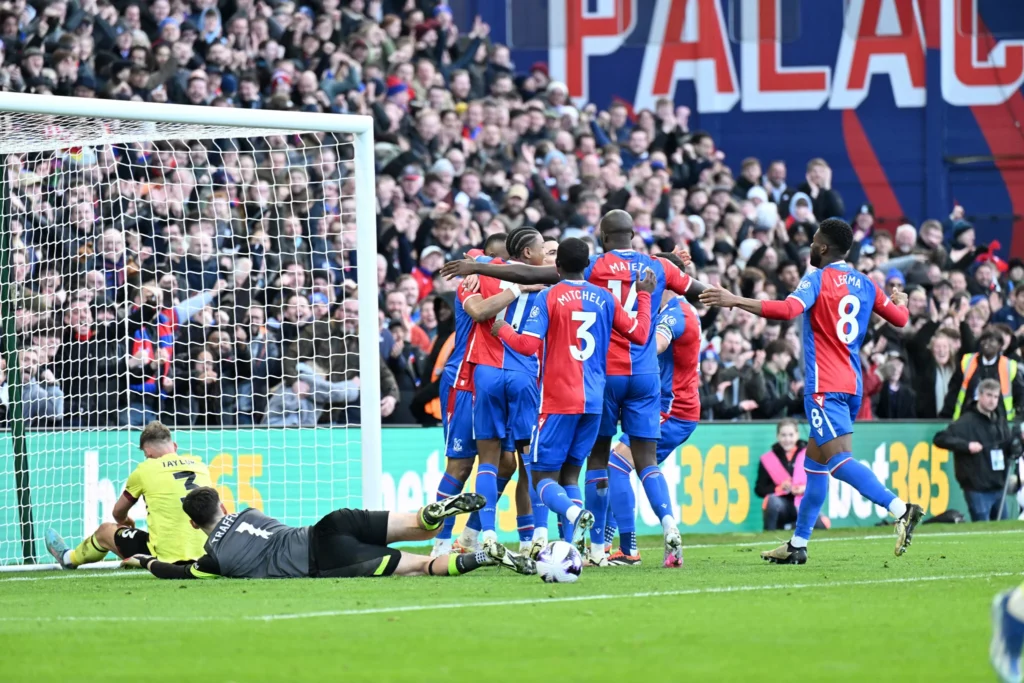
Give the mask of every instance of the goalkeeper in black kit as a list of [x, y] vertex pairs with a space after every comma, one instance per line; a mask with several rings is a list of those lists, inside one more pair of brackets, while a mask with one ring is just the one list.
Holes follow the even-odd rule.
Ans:
[[251, 508], [229, 515], [214, 488], [201, 487], [189, 492], [181, 504], [193, 527], [200, 529], [208, 536], [202, 558], [188, 563], [167, 563], [145, 554], [138, 554], [124, 560], [123, 566], [143, 567], [159, 578], [188, 579], [216, 577], [247, 578], [291, 578], [308, 577], [339, 578], [385, 576], [452, 576], [464, 574], [483, 566], [504, 566], [522, 574], [536, 574], [535, 562], [498, 545], [490, 550], [461, 555], [453, 554], [433, 558], [388, 547], [390, 543], [428, 540], [435, 537], [445, 518], [478, 510], [486, 504], [482, 496], [468, 492], [429, 504], [413, 514], [349, 509], [334, 510], [312, 526], [290, 527]]

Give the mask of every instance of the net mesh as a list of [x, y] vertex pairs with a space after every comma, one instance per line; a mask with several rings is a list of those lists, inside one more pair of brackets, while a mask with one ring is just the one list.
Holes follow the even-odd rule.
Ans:
[[[109, 516], [130, 472], [141, 459], [137, 430], [153, 419], [171, 426], [180, 452], [200, 455], [229, 509], [255, 506], [287, 523], [301, 524], [336, 507], [359, 505], [361, 493], [355, 198], [352, 139], [342, 135], [78, 118], [0, 114], [0, 148], [6, 180], [0, 205], [9, 228], [10, 298], [17, 354], [3, 353], [0, 392], [5, 431], [0, 439], [0, 565], [24, 562], [15, 472], [14, 387], [20, 382], [31, 499], [33, 561], [50, 561], [41, 538], [50, 526], [74, 544]], [[129, 513], [141, 528], [145, 525], [144, 501]]]

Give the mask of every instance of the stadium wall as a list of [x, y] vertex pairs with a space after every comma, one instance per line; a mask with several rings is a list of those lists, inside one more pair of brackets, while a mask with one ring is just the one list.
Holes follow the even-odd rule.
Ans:
[[[322, 430], [260, 430], [176, 430], [180, 452], [204, 454], [215, 482], [229, 508], [255, 506], [289, 524], [311, 523], [332, 508], [360, 500], [358, 429], [350, 429], [345, 443], [326, 438]], [[752, 495], [760, 456], [774, 441], [775, 425], [768, 423], [702, 425], [663, 467], [685, 533], [757, 532], [761, 530], [761, 500]], [[27, 436], [32, 469], [33, 509], [37, 539], [46, 526], [55, 525], [67, 538], [78, 538], [110, 516], [110, 512], [137, 457], [137, 432], [40, 432]], [[962, 493], [954, 477], [951, 453], [931, 445], [931, 438], [943, 423], [859, 423], [856, 455], [903, 498], [920, 503], [931, 517], [952, 508], [967, 513]], [[443, 471], [441, 429], [384, 428], [382, 497], [386, 510], [412, 511], [433, 499]], [[20, 563], [21, 551], [9, 438], [0, 447], [0, 564]], [[847, 484], [833, 481], [826, 509], [835, 527], [872, 526], [886, 514], [855, 493]], [[512, 496], [503, 497], [497, 519], [503, 540], [515, 541], [515, 511]], [[643, 495], [638, 495], [638, 532], [656, 534], [661, 530]], [[146, 515], [141, 503], [131, 514], [142, 527]], [[48, 557], [39, 543], [36, 551], [40, 562]]]

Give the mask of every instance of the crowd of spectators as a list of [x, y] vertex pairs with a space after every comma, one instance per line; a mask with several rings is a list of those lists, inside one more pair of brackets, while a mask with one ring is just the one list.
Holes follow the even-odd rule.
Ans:
[[[851, 262], [889, 292], [897, 283], [908, 292], [912, 324], [900, 331], [876, 320], [862, 349], [865, 396], [861, 419], [951, 417], [967, 407], [994, 358], [1017, 359], [1024, 322], [1024, 263], [996, 258], [996, 245], [979, 244], [962, 207], [919, 224], [904, 220], [893, 232], [876, 228], [872, 205], [847, 206], [834, 188], [829, 162], [816, 157], [797, 170], [778, 160], [752, 158], [690, 125], [688, 109], [667, 100], [634, 114], [623, 104], [576, 107], [543, 63], [513, 64], [508, 47], [490, 40], [490, 28], [479, 20], [459, 29], [449, 8], [435, 0], [132, 0], [0, 0], [0, 88], [10, 91], [239, 108], [366, 114], [374, 118], [378, 243], [376, 271], [379, 289], [382, 410], [385, 423], [435, 423], [438, 370], [453, 323], [453, 284], [438, 276], [439, 267], [493, 236], [529, 224], [553, 240], [575, 235], [602, 249], [594, 227], [607, 209], [626, 209], [634, 218], [638, 251], [689, 250], [697, 277], [754, 298], [781, 299], [796, 288], [808, 265], [810, 241], [820, 220], [841, 215], [856, 228]], [[351, 145], [326, 136], [278, 136], [239, 140], [187, 140], [66, 148], [54, 154], [11, 154], [6, 161], [13, 283], [24, 415], [35, 424], [78, 426], [138, 425], [156, 417], [177, 425], [308, 425], [359, 421], [358, 305], [374, 305], [357, 291]], [[768, 321], [737, 310], [701, 311], [706, 347], [700, 355], [702, 417], [720, 420], [771, 419], [803, 415], [800, 325]], [[999, 410], [1022, 409], [1024, 377], [1014, 374]], [[980, 350], [982, 338], [994, 341], [974, 366], [962, 363], [963, 354]], [[11, 378], [4, 366], [0, 398], [9, 407]]]

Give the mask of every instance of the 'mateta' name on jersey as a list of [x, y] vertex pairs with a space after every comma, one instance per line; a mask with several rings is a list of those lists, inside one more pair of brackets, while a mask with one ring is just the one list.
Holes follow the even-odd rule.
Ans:
[[600, 414], [603, 409], [607, 356], [615, 315], [628, 319], [609, 292], [590, 283], [566, 280], [539, 293], [522, 333], [544, 339], [540, 413], [561, 414]]
[[699, 397], [699, 354], [702, 335], [700, 320], [693, 306], [680, 297], [673, 297], [656, 318], [656, 334], [666, 338], [670, 343], [667, 349], [658, 356], [661, 373], [661, 409], [664, 415], [686, 421], [699, 421], [701, 409]]
[[833, 392], [862, 395], [862, 373], [859, 351], [867, 331], [872, 312], [892, 305], [882, 290], [878, 289], [871, 279], [842, 262], [830, 264], [821, 269], [805, 274], [797, 288], [790, 296], [800, 301], [804, 307], [803, 338], [805, 365], [805, 393], [812, 394]]
[[[684, 295], [691, 285], [691, 278], [669, 262], [630, 250], [612, 250], [591, 258], [590, 264], [584, 274], [588, 281], [608, 290], [629, 314], [635, 318], [637, 294], [636, 281], [649, 269], [655, 273], [657, 283], [651, 298], [652, 302], [660, 302], [665, 288]], [[622, 335], [613, 330], [608, 359], [607, 369], [608, 375], [625, 375], [658, 374], [659, 368], [654, 334], [649, 335], [645, 345], [633, 345]]]

